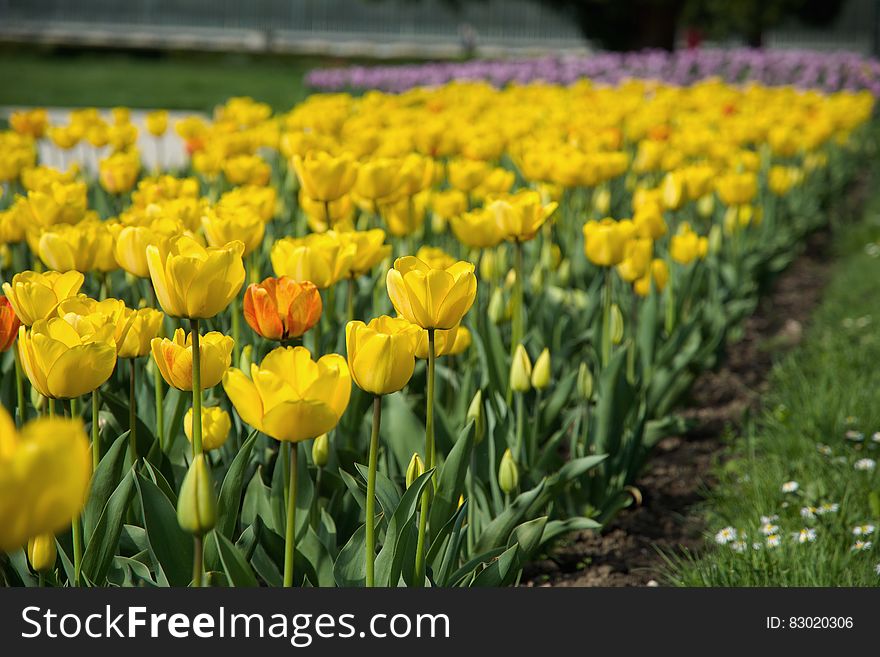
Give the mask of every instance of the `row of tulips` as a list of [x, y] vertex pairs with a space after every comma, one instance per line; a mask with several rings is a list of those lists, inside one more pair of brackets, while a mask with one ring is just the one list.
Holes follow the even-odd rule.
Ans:
[[[4, 298], [0, 298], [0, 368], [0, 486], [0, 574], [10, 584], [150, 586], [156, 585], [493, 586], [515, 583], [525, 563], [557, 538], [575, 530], [595, 529], [640, 497], [633, 484], [657, 440], [682, 427], [673, 411], [700, 371], [713, 366], [742, 319], [754, 308], [763, 281], [790, 261], [857, 172], [874, 103], [870, 96], [703, 84], [686, 89], [637, 82], [600, 90], [583, 81], [568, 88], [540, 85], [496, 90], [477, 84], [414, 90], [400, 95], [314, 96], [282, 116], [249, 99], [231, 99], [209, 122], [192, 116], [174, 126], [192, 155], [187, 171], [144, 173], [127, 112], [77, 111], [66, 126], [48, 126], [39, 109], [14, 115], [0, 150], [0, 243]], [[67, 153], [67, 161], [101, 156], [97, 179], [76, 165], [63, 172], [38, 165], [35, 145], [44, 138]], [[118, 139], [84, 146], [83, 137], [104, 130]], [[159, 112], [147, 124], [157, 136], [169, 127]]]

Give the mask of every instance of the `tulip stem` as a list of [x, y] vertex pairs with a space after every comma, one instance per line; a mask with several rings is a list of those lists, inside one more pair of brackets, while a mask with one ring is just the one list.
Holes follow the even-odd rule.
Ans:
[[153, 372], [155, 396], [156, 426], [156, 432], [160, 451], [164, 451], [164, 406], [162, 378], [161, 373], [157, 366], [153, 362]]
[[298, 464], [298, 451], [296, 443], [289, 442], [289, 484], [287, 506], [287, 518], [285, 544], [284, 577], [283, 583], [284, 587], [292, 587], [294, 579], [295, 528], [296, 516], [296, 503]]
[[193, 542], [194, 553], [193, 560], [193, 567], [192, 586], [198, 588], [202, 587], [203, 583], [203, 541], [202, 537], [198, 535], [193, 535]]
[[19, 428], [26, 422], [26, 409], [24, 397], [24, 383], [20, 355], [17, 346], [14, 350], [14, 356], [16, 383], [16, 391], [17, 399]]
[[234, 358], [233, 363], [238, 365], [240, 358], [241, 351], [240, 340], [240, 303], [238, 293], [231, 300], [232, 327], [231, 325], [233, 342]]
[[101, 458], [100, 441], [99, 408], [99, 390], [96, 388], [92, 393], [92, 425], [91, 429], [92, 439], [92, 451], [93, 471], [96, 470]]
[[353, 276], [348, 279], [347, 298], [347, 321], [350, 322], [354, 320], [354, 301], [356, 284], [356, 280]]
[[[74, 585], [79, 587], [83, 552], [83, 542], [81, 522], [79, 516], [72, 519], [71, 529], [74, 557]], [[70, 405], [71, 417], [75, 419], [79, 416], [79, 406], [77, 398], [70, 398]]]
[[199, 323], [198, 319], [192, 318], [191, 323], [192, 347], [192, 381], [193, 385], [192, 392], [193, 401], [192, 446], [194, 458], [202, 453], [202, 425], [201, 408], [202, 404], [201, 395], [201, 361], [200, 346]]
[[603, 268], [604, 279], [603, 302], [601, 349], [602, 364], [603, 368], [607, 366], [610, 360], [611, 350], [611, 317], [612, 295], [612, 275], [610, 267]]
[[135, 359], [130, 359], [129, 396], [129, 449], [132, 463], [136, 463], [138, 459], [136, 441], [136, 376]]
[[50, 419], [55, 417], [55, 402], [54, 398], [48, 398], [48, 411]]
[[[434, 466], [434, 460], [435, 454], [433, 416], [434, 404], [435, 352], [435, 329], [428, 328], [428, 361], [427, 384], [426, 433], [426, 460], [425, 469], [429, 472]], [[414, 586], [419, 587], [423, 586], [425, 575], [425, 549], [427, 522], [430, 503], [430, 487], [426, 487], [422, 495], [418, 532], [417, 549], [415, 560], [415, 567]]]
[[369, 452], [366, 507], [366, 587], [375, 587], [375, 578], [374, 574], [375, 566], [375, 492], [378, 452], [379, 432], [381, 420], [381, 396], [375, 395], [373, 402], [373, 409], [372, 428]]
[[517, 240], [514, 244], [514, 251], [515, 259], [514, 263], [515, 271], [515, 278], [513, 291], [512, 328], [511, 355], [515, 353], [517, 346], [522, 342], [523, 336], [523, 286], [524, 267], [523, 262], [523, 244]]

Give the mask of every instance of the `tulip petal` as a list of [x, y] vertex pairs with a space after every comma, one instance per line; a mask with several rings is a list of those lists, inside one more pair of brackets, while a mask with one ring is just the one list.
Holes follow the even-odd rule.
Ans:
[[242, 420], [247, 424], [263, 432], [263, 407], [261, 399], [254, 382], [238, 369], [230, 368], [223, 375], [222, 384], [226, 393]]

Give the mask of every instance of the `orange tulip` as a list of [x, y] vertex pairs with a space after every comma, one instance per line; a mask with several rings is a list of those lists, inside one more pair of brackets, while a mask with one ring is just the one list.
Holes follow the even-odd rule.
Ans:
[[245, 292], [243, 309], [245, 319], [254, 331], [267, 339], [282, 340], [301, 336], [318, 322], [322, 313], [322, 302], [320, 294], [316, 286], [309, 281], [297, 282], [286, 276], [276, 278], [268, 277], [260, 283], [249, 285]]
[[7, 351], [12, 345], [18, 333], [18, 329], [21, 323], [8, 299], [4, 295], [0, 299], [0, 353]]

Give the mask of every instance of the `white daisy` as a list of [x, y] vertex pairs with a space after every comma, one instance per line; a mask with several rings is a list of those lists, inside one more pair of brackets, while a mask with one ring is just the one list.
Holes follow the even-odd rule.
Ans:
[[762, 525], [765, 524], [774, 522], [778, 520], [780, 515], [776, 514], [772, 514], [774, 515], [766, 516], [761, 516], [761, 521]]
[[839, 503], [824, 503], [816, 511], [819, 515], [823, 515], [829, 513], [836, 513], [839, 509]]
[[872, 434], [871, 440], [876, 443], [880, 443], [880, 431], [877, 431]]
[[817, 507], [811, 506], [808, 506], [801, 508], [800, 513], [801, 517], [808, 519], [814, 519], [818, 511]]
[[738, 553], [743, 553], [746, 549], [746, 543], [741, 540], [730, 542], [730, 546], [732, 550]]
[[875, 526], [872, 524], [865, 524], [858, 526], [854, 527], [852, 531], [853, 535], [858, 536], [867, 536], [872, 534], [875, 530]]
[[783, 493], [792, 493], [796, 492], [799, 488], [799, 484], [795, 481], [788, 481], [782, 485], [781, 489]]
[[855, 462], [854, 467], [856, 470], [863, 471], [872, 471], [876, 466], [876, 462], [874, 459], [866, 458], [862, 458]]
[[773, 548], [778, 547], [781, 543], [781, 537], [777, 534], [772, 534], [766, 537], [766, 544], [768, 548]]
[[817, 446], [817, 451], [821, 454], [825, 456], [832, 456], [832, 450], [830, 446], [826, 444], [820, 443]]
[[762, 525], [760, 529], [761, 533], [767, 536], [773, 535], [778, 533], [779, 528], [777, 525], [767, 522]]
[[878, 575], [880, 575], [880, 563], [878, 563], [875, 567], [875, 573]]
[[723, 545], [735, 541], [737, 537], [737, 533], [735, 529], [731, 527], [726, 527], [716, 532], [715, 539], [716, 543]]
[[847, 430], [845, 433], [845, 438], [853, 442], [862, 442], [865, 437], [863, 433], [859, 431], [855, 430]]
[[812, 528], [804, 528], [797, 532], [793, 533], [792, 535], [799, 543], [803, 544], [809, 542], [814, 542], [816, 539], [816, 530]]
[[851, 547], [852, 552], [866, 551], [871, 549], [872, 545], [872, 541], [867, 541], [857, 540]]

